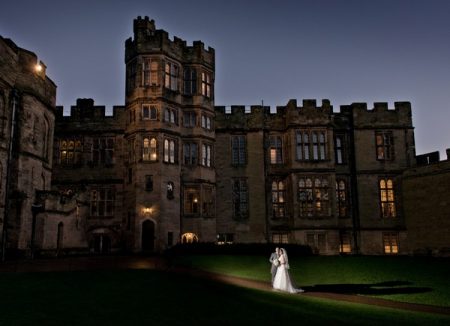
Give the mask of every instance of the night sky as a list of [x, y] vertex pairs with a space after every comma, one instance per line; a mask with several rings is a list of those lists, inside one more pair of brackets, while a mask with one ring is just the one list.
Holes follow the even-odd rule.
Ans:
[[156, 27], [186, 40], [190, 44], [197, 39], [216, 49], [216, 64], [215, 105], [248, 105], [264, 103], [273, 107], [286, 104], [289, 99], [325, 99], [330, 99], [336, 111], [340, 106], [354, 102], [367, 102], [370, 108], [373, 102], [388, 102], [392, 109], [394, 101], [411, 101], [413, 109], [417, 154], [438, 150], [445, 159], [445, 149], [450, 147], [450, 1], [379, 1], [320, 1], [271, 1], [219, 0], [109, 1], [100, 0], [54, 1], [35, 1], [16, 0], [4, 1], [0, 6], [0, 35], [11, 39], [19, 46], [34, 52], [47, 66], [47, 74], [57, 85], [57, 105], [65, 105], [66, 111], [79, 98], [92, 97], [98, 105], [106, 105], [110, 111], [113, 105], [124, 105], [124, 41], [132, 35], [132, 22], [138, 16], [148, 16], [156, 21]]

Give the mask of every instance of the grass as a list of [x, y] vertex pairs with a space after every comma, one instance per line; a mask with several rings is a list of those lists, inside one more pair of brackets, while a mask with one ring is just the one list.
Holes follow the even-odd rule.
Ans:
[[301, 324], [320, 325], [326, 324], [341, 325], [378, 325], [385, 323], [400, 325], [441, 325], [450, 323], [450, 317], [446, 316], [411, 312], [297, 296], [286, 294], [241, 288], [186, 276], [146, 270], [119, 270], [115, 271], [99, 271], [36, 273], [0, 273], [0, 325], [47, 325], [88, 325], [232, 325], [281, 325]]
[[[308, 257], [290, 258], [290, 270], [293, 280], [304, 289], [311, 291], [321, 291], [343, 293], [353, 293], [374, 296], [386, 299], [405, 302], [427, 304], [441, 306], [450, 306], [450, 284], [448, 277], [450, 273], [450, 260], [426, 258], [400, 257], [367, 257], [314, 256]], [[214, 272], [270, 282], [270, 278], [268, 257], [252, 256], [189, 256], [179, 258], [178, 263]]]

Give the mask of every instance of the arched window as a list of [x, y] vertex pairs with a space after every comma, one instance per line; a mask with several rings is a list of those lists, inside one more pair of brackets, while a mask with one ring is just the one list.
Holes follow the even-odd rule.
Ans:
[[304, 217], [317, 216], [328, 216], [330, 212], [329, 211], [329, 200], [328, 179], [320, 177], [313, 178], [315, 179], [307, 178], [300, 178], [298, 182], [298, 197], [300, 212], [300, 216]]
[[148, 138], [144, 138], [143, 143], [143, 152], [142, 157], [143, 161], [148, 161], [150, 158], [150, 142]]
[[348, 215], [348, 199], [346, 182], [342, 179], [338, 180], [336, 180], [336, 196], [338, 215], [340, 217], [347, 217]]
[[286, 214], [285, 209], [285, 186], [283, 181], [273, 181], [272, 184], [272, 204], [273, 218], [281, 218], [285, 217]]
[[396, 217], [396, 208], [394, 194], [394, 186], [392, 178], [384, 178], [379, 181], [380, 200], [381, 204], [381, 214], [383, 218], [389, 218]]

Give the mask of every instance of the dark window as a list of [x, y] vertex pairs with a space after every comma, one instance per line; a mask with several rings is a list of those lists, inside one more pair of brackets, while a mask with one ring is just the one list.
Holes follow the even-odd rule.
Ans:
[[304, 217], [315, 216], [330, 216], [329, 207], [329, 193], [328, 180], [325, 178], [317, 177], [313, 178], [307, 177], [299, 178], [298, 185], [298, 199], [300, 206], [300, 216]]
[[234, 240], [234, 234], [230, 233], [219, 233], [217, 236], [217, 243], [218, 245], [233, 244]]
[[114, 156], [114, 138], [108, 137], [101, 137], [99, 138], [93, 138], [92, 155], [92, 161], [93, 165], [105, 164], [108, 165], [113, 164]]
[[335, 138], [335, 156], [336, 164], [345, 164], [347, 160], [346, 161], [345, 143], [345, 139], [344, 135], [336, 135]]
[[183, 126], [188, 128], [192, 128], [196, 126], [196, 113], [192, 111], [188, 111], [183, 113]]
[[281, 137], [277, 136], [273, 136], [271, 137], [270, 138], [270, 152], [269, 150], [270, 156], [270, 163], [273, 164], [282, 164], [283, 162], [282, 149], [282, 141]]
[[200, 196], [199, 189], [196, 187], [189, 187], [184, 189], [184, 214], [189, 215], [199, 215]]
[[153, 189], [153, 176], [151, 175], [146, 175], [145, 178], [145, 190], [149, 192], [151, 192]]
[[232, 164], [235, 165], [245, 165], [246, 163], [246, 138], [243, 134], [238, 136], [232, 136], [231, 138], [232, 152]]
[[90, 215], [93, 216], [104, 217], [108, 217], [113, 216], [114, 212], [114, 192], [113, 188], [93, 188], [91, 190], [90, 211]]
[[347, 217], [349, 212], [349, 199], [347, 193], [347, 186], [345, 181], [341, 179], [337, 179], [336, 182], [336, 196], [337, 204], [338, 216], [341, 217]]
[[168, 62], [165, 66], [165, 73], [164, 84], [165, 88], [167, 88], [171, 90], [176, 91], [178, 90], [178, 86], [179, 68], [176, 64]]
[[198, 145], [195, 143], [185, 143], [183, 146], [183, 152], [184, 164], [187, 165], [197, 165], [198, 161]]
[[135, 87], [136, 85], [136, 72], [137, 74], [136, 60], [132, 60], [127, 66], [127, 76], [126, 91], [128, 95]]
[[248, 191], [247, 180], [242, 178], [238, 178], [233, 180], [233, 187], [232, 191], [233, 199], [233, 211], [235, 219], [243, 219], [248, 218], [249, 214], [248, 199]]
[[321, 131], [299, 130], [296, 133], [296, 159], [301, 161], [316, 160], [325, 160], [327, 156], [326, 153], [326, 131]]
[[195, 69], [193, 68], [186, 68], [184, 71], [184, 94], [187, 95], [195, 95], [197, 92], [197, 73]]
[[272, 184], [272, 217], [275, 218], [282, 218], [286, 216], [286, 209], [285, 205], [286, 199], [286, 192], [285, 185], [283, 181], [273, 181]]

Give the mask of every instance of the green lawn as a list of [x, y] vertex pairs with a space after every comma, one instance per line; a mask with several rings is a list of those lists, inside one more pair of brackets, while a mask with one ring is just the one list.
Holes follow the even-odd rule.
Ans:
[[[400, 257], [372, 257], [313, 256], [296, 258], [290, 257], [291, 275], [294, 281], [301, 287], [307, 290], [346, 293], [354, 293], [375, 296], [382, 298], [399, 301], [444, 306], [450, 306], [450, 260], [426, 258]], [[268, 257], [250, 256], [188, 256], [178, 258], [178, 263], [214, 272], [270, 282]]]
[[289, 325], [296, 324], [321, 325], [325, 324], [340, 325], [379, 325], [383, 323], [397, 325], [442, 325], [450, 323], [450, 317], [446, 316], [419, 313], [325, 300], [281, 293], [241, 288], [186, 276], [146, 270], [32, 273], [0, 273], [0, 325], [43, 325], [47, 326], [94, 325], [232, 325]]

